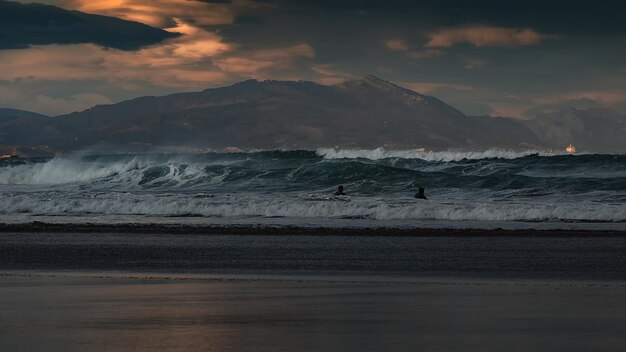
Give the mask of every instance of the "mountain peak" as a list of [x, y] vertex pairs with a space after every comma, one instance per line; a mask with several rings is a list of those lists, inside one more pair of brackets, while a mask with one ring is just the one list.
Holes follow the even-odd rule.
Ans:
[[390, 83], [372, 74], [367, 74], [367, 75], [363, 77], [363, 80], [370, 82], [377, 83]]
[[387, 91], [401, 91], [404, 93], [410, 92], [414, 94], [418, 94], [415, 92], [413, 92], [399, 86], [388, 81], [382, 79], [372, 74], [368, 74], [362, 78], [348, 81], [337, 85], [337, 87], [344, 88], [348, 88], [367, 87], [379, 89]]
[[370, 74], [368, 74], [362, 78], [354, 81], [359, 83], [362, 85], [370, 85], [375, 87], [384, 88], [382, 87], [387, 88], [393, 87], [394, 88], [399, 88], [399, 87], [392, 83], [388, 81], [382, 79], [374, 75]]

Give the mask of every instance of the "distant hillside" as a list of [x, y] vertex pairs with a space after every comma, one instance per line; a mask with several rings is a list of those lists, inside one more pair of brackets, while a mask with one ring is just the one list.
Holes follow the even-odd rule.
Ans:
[[[80, 112], [52, 118], [35, 118], [0, 120], [0, 128], [7, 126], [11, 131], [0, 135], [0, 144], [47, 145], [64, 150], [95, 148], [116, 151], [143, 151], [167, 147], [191, 147], [221, 149], [232, 147], [247, 149], [304, 148], [308, 149], [320, 147], [369, 148], [384, 146], [388, 148], [469, 149], [504, 148], [562, 148], [570, 142], [592, 150], [606, 151], [626, 150], [626, 135], [623, 130], [615, 127], [626, 120], [623, 115], [608, 111], [589, 112], [587, 117], [579, 109], [573, 118], [559, 118], [549, 113], [528, 121], [484, 116], [468, 116], [434, 97], [423, 95], [372, 76], [367, 76], [330, 87], [309, 82], [247, 80], [227, 87], [210, 89], [200, 92], [175, 94], [161, 97], [143, 97], [110, 105], [102, 105]], [[603, 140], [603, 134], [612, 141]]]
[[32, 112], [22, 110], [7, 108], [0, 108], [0, 121], [5, 121], [10, 119], [21, 118], [48, 118], [48, 116]]
[[47, 116], [31, 112], [20, 110], [5, 108], [0, 108], [0, 145], [12, 145], [35, 144], [40, 144], [40, 141], [47, 138], [47, 134], [56, 128], [49, 125], [52, 120]]
[[[48, 133], [47, 123], [50, 121], [50, 117], [40, 114], [21, 110], [5, 108], [0, 108], [0, 154], [7, 154], [15, 152], [25, 155], [52, 155], [54, 151], [41, 145], [38, 141], [46, 137], [46, 133]], [[30, 145], [27, 141], [37, 142], [33, 145]], [[20, 146], [20, 148], [15, 147]]]
[[311, 82], [265, 81], [248, 80], [226, 87], [206, 90], [201, 92], [176, 94], [162, 97], [144, 97], [111, 105], [98, 106], [88, 110], [55, 118], [50, 136], [45, 142], [64, 148], [75, 149], [93, 145], [134, 147], [141, 146], [198, 146], [218, 149], [228, 147], [269, 149], [274, 148], [313, 148], [324, 146], [360, 147], [364, 148], [384, 146], [399, 148], [485, 148], [500, 145], [516, 147], [528, 143], [535, 144], [539, 142], [528, 129], [514, 120], [467, 116], [436, 98], [419, 94], [372, 76], [333, 86], [325, 86]]
[[601, 108], [592, 108], [584, 110], [569, 108], [556, 112], [541, 114], [530, 120], [525, 121], [525, 125], [531, 129], [540, 139], [543, 145], [553, 148], [560, 148], [570, 143], [574, 143], [579, 150], [600, 151], [626, 151], [626, 116], [611, 109]]

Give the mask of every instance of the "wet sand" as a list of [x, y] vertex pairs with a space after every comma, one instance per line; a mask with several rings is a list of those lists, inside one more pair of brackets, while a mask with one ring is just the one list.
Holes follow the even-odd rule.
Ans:
[[279, 280], [265, 278], [193, 280], [153, 275], [149, 279], [139, 275], [90, 273], [68, 274], [61, 273], [5, 272], [0, 280], [0, 342], [3, 351], [409, 351], [620, 351], [626, 344], [626, 288], [618, 285], [519, 284], [515, 282], [483, 283], [459, 281], [455, 283], [373, 282], [365, 280], [333, 281], [306, 278]]
[[9, 351], [475, 351], [621, 351], [626, 344], [626, 236], [318, 236], [282, 236], [195, 234], [72, 233], [17, 232], [0, 234], [0, 350]]
[[284, 224], [279, 221], [266, 223], [255, 220], [250, 223], [223, 223], [209, 224], [180, 222], [182, 218], [173, 218], [174, 223], [133, 223], [109, 221], [85, 223], [45, 222], [36, 221], [30, 222], [0, 223], [0, 233], [118, 233], [141, 234], [194, 234], [205, 235], [214, 234], [223, 235], [298, 236], [349, 236], [370, 237], [375, 236], [414, 237], [445, 236], [472, 237], [518, 236], [527, 237], [626, 237], [626, 223], [600, 222], [559, 223], [501, 222], [494, 226], [491, 222], [416, 222], [412, 221], [402, 222], [402, 226], [394, 226], [389, 223], [385, 226], [377, 226], [367, 222], [363, 225], [345, 218], [339, 222], [335, 219], [321, 219], [326, 222], [310, 224], [305, 226], [288, 223]]
[[539, 280], [598, 282], [626, 282], [626, 237], [618, 236], [558, 236], [554, 237], [516, 236], [340, 236], [282, 235], [278, 236], [260, 235], [89, 233], [0, 233], [0, 270], [46, 270], [105, 271], [277, 275], [332, 275], [468, 279]]

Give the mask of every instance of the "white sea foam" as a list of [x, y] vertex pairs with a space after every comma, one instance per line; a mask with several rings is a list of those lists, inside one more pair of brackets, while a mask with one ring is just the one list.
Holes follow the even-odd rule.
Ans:
[[[48, 185], [77, 184], [101, 180], [105, 180], [111, 184], [120, 183], [130, 185], [136, 185], [143, 181], [144, 185], [181, 186], [201, 178], [209, 184], [218, 182], [228, 175], [228, 169], [218, 174], [204, 172], [203, 168], [211, 163], [193, 164], [185, 164], [176, 160], [155, 162], [149, 159], [131, 158], [112, 161], [86, 161], [78, 159], [64, 158], [55, 158], [43, 163], [33, 163], [0, 168], [0, 185]], [[168, 169], [161, 175], [149, 180], [144, 180], [145, 174], [153, 167]]]
[[84, 162], [79, 160], [59, 158], [56, 158], [44, 163], [36, 163], [7, 167], [0, 169], [0, 184], [14, 184], [49, 185], [89, 181], [106, 177], [146, 167], [145, 163], [137, 159], [115, 162]]
[[327, 159], [360, 158], [375, 160], [390, 158], [421, 159], [427, 161], [437, 161], [444, 162], [457, 161], [465, 159], [484, 159], [495, 158], [514, 159], [531, 155], [536, 154], [548, 156], [549, 155], [559, 155], [533, 150], [520, 151], [508, 150], [503, 150], [467, 151], [427, 151], [419, 149], [413, 150], [387, 150], [383, 148], [379, 148], [371, 150], [363, 149], [348, 149], [320, 148], [316, 150], [317, 154]]
[[43, 197], [32, 194], [9, 196], [4, 196], [0, 201], [0, 214], [10, 214], [23, 213], [47, 215], [62, 215], [85, 214], [89, 216], [108, 215], [169, 216], [182, 216], [191, 215], [228, 218], [247, 217], [331, 218], [363, 218], [381, 220], [464, 220], [487, 221], [607, 221], [611, 222], [626, 221], [626, 207], [620, 204], [568, 202], [545, 204], [514, 202], [477, 202], [459, 201], [446, 203], [430, 201], [426, 202], [417, 202], [411, 199], [395, 200], [360, 197], [349, 200], [335, 201], [331, 198], [317, 199], [304, 199], [300, 197], [276, 197], [267, 199], [251, 197], [220, 196], [212, 197], [199, 197], [176, 195], [141, 195], [126, 193], [103, 193], [101, 194], [87, 194], [69, 199], [62, 197]]

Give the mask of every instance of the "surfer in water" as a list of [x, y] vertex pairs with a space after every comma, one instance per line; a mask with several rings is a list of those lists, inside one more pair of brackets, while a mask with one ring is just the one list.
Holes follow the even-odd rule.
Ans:
[[333, 194], [336, 196], [343, 196], [345, 195], [344, 191], [344, 187], [341, 185], [340, 184], [337, 188], [337, 191]]
[[414, 197], [418, 199], [423, 199], [428, 200], [424, 193], [424, 188], [418, 188], [418, 192], [416, 193]]

